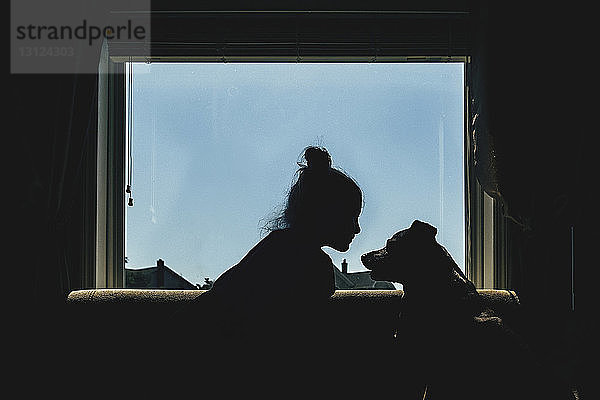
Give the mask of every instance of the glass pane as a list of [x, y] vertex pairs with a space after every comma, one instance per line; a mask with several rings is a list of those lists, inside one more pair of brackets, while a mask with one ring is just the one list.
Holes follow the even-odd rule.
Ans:
[[284, 202], [295, 173], [299, 156], [307, 145], [322, 145], [330, 151], [334, 165], [344, 170], [358, 182], [364, 193], [364, 208], [360, 218], [361, 230], [346, 253], [324, 247], [339, 270], [343, 259], [347, 260], [349, 273], [367, 270], [360, 263], [360, 254], [383, 246], [392, 233], [409, 226], [416, 218], [438, 227], [438, 241], [444, 245], [463, 269], [465, 255], [463, 144], [464, 134], [463, 63], [245, 63], [133, 63], [131, 84], [132, 136], [131, 142], [133, 207], [127, 207], [126, 257], [128, 270], [154, 266], [160, 258], [172, 270], [193, 284], [202, 284], [207, 277], [213, 280], [243, 257], [262, 237], [261, 226]]

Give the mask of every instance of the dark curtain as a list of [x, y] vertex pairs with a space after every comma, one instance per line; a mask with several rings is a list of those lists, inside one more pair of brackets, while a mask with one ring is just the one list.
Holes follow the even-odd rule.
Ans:
[[[590, 68], [572, 59], [572, 54], [585, 54], [586, 26], [573, 28], [582, 15], [577, 7], [566, 9], [560, 5], [538, 7], [508, 2], [493, 4], [482, 1], [474, 8], [471, 106], [471, 131], [475, 148], [475, 173], [484, 190], [499, 202], [507, 222], [513, 254], [510, 258], [512, 288], [521, 289], [525, 297], [539, 288], [540, 278], [549, 280], [545, 291], [551, 290], [556, 300], [556, 288], [569, 287], [562, 279], [571, 279], [562, 272], [570, 269], [570, 234], [585, 206], [581, 198], [582, 177], [586, 175], [580, 158], [586, 148], [587, 121], [585, 100], [590, 94], [585, 82], [591, 78]], [[543, 249], [554, 249], [558, 254], [551, 255]], [[568, 295], [562, 295], [561, 302], [568, 301]]]
[[[20, 216], [18, 227], [20, 290], [29, 307], [29, 320], [55, 318], [62, 312], [67, 294], [72, 290], [89, 285], [94, 280], [90, 273], [94, 252], [96, 180], [95, 176], [97, 117], [97, 74], [58, 74], [54, 75], [10, 75], [13, 127], [18, 143], [10, 150], [16, 153], [13, 158], [13, 168], [19, 172], [21, 193], [15, 212]], [[49, 326], [60, 324], [57, 320]]]
[[507, 224], [507, 235], [509, 288], [518, 291], [526, 317], [525, 334], [529, 342], [561, 379], [569, 382], [583, 393], [596, 386], [585, 366], [591, 337], [589, 327], [593, 325], [595, 297], [593, 271], [598, 261], [592, 255], [596, 247], [594, 191], [597, 182], [594, 147], [590, 140], [597, 127], [595, 110], [597, 79], [593, 64], [586, 56], [593, 50], [592, 8], [576, 1], [568, 3], [546, 3], [542, 6], [511, 2], [479, 2], [473, 9], [473, 45], [471, 95], [472, 124], [470, 128], [475, 144], [475, 174], [483, 189], [498, 201]]

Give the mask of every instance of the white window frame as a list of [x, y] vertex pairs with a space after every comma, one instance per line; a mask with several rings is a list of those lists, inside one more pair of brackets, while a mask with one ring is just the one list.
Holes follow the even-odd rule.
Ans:
[[470, 66], [470, 59], [468, 59], [465, 70], [465, 146], [464, 150], [465, 162], [465, 227], [466, 275], [474, 283], [477, 288], [502, 289], [509, 289], [508, 274], [506, 228], [506, 221], [502, 213], [500, 205], [497, 200], [487, 194], [477, 180], [474, 170], [474, 149], [470, 123], [473, 119], [470, 108], [470, 89], [468, 85]]
[[470, 58], [466, 56], [446, 57], [411, 57], [407, 56], [391, 57], [305, 57], [301, 59], [294, 57], [257, 57], [243, 56], [181, 57], [113, 56], [109, 54], [108, 46], [104, 46], [99, 67], [99, 96], [97, 181], [96, 279], [96, 288], [124, 288], [125, 264], [125, 172], [126, 168], [125, 71], [125, 62], [264, 62], [437, 62], [465, 62], [464, 120], [465, 206], [465, 266], [466, 274], [478, 288], [507, 288], [504, 221], [497, 202], [484, 192], [474, 176], [472, 147], [469, 123], [469, 96], [468, 79]]
[[125, 178], [124, 171], [125, 125], [125, 112], [124, 103], [125, 97], [124, 64], [111, 59], [106, 41], [102, 45], [98, 74], [98, 110], [97, 161], [96, 165], [97, 175], [96, 211], [95, 282], [95, 288], [124, 288], [124, 246], [125, 242], [124, 229], [124, 211], [123, 194]]

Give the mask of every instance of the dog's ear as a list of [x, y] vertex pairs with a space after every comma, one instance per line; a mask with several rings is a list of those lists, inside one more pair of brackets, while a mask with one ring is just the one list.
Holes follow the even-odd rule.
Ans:
[[434, 239], [437, 233], [437, 228], [427, 223], [423, 222], [419, 220], [414, 220], [410, 228], [412, 230], [419, 233]]

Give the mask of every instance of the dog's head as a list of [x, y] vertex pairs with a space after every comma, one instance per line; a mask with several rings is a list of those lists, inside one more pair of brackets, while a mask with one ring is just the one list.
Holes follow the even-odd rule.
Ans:
[[437, 233], [437, 228], [416, 219], [410, 227], [394, 234], [386, 243], [385, 247], [362, 255], [361, 260], [364, 266], [370, 270], [372, 279], [397, 282], [405, 284], [414, 282], [421, 279], [426, 279], [425, 274], [430, 274], [432, 271], [425, 271], [420, 267], [431, 258], [431, 256], [438, 253], [441, 246], [434, 240]]

